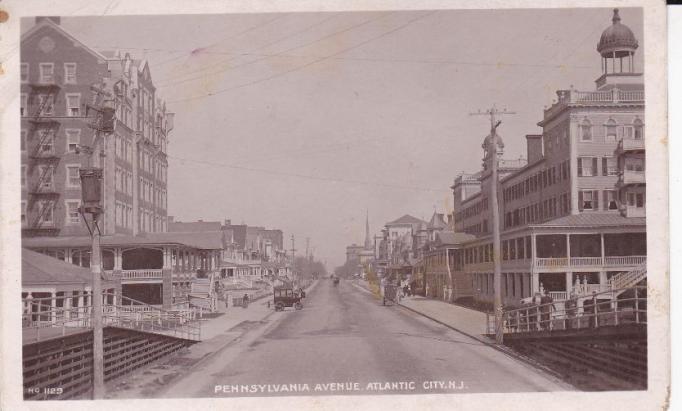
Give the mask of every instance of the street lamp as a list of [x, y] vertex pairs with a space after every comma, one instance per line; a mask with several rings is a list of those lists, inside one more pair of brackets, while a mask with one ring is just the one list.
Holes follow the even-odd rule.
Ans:
[[[91, 301], [91, 310], [93, 333], [93, 389], [92, 394], [94, 399], [102, 398], [104, 391], [103, 337], [102, 282], [102, 274], [100, 240], [101, 232], [98, 223], [99, 218], [104, 211], [102, 203], [102, 187], [103, 169], [90, 167], [78, 170], [81, 182], [82, 204], [79, 210], [92, 238], [92, 249], [91, 266], [92, 278]], [[89, 225], [85, 214], [90, 214], [91, 220]]]

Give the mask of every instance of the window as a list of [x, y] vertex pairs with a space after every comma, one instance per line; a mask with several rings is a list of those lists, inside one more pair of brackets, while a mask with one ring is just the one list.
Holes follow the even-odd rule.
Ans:
[[20, 80], [23, 84], [24, 83], [28, 82], [29, 78], [29, 67], [28, 63], [21, 63], [20, 68]]
[[21, 201], [21, 222], [22, 226], [25, 226], [27, 221], [27, 202], [25, 201]]
[[609, 119], [605, 125], [606, 131], [606, 141], [610, 141], [613, 142], [617, 141], [617, 125], [614, 119]]
[[39, 110], [38, 109], [39, 116], [50, 116], [54, 115], [54, 95], [46, 95], [42, 94], [38, 96], [38, 100]]
[[39, 220], [40, 224], [45, 224], [49, 225], [53, 224], [53, 203], [50, 201], [39, 201], [39, 214], [40, 218]]
[[581, 141], [592, 141], [592, 127], [591, 123], [588, 119], [584, 119], [580, 126], [581, 132]]
[[67, 218], [66, 222], [71, 225], [80, 223], [80, 215], [78, 209], [80, 205], [80, 200], [66, 200], [66, 210]]
[[67, 84], [76, 84], [76, 67], [77, 67], [76, 63], [64, 63], [64, 83]]
[[22, 165], [21, 168], [21, 174], [20, 179], [21, 183], [21, 187], [25, 187], [26, 186], [27, 178], [27, 167], [26, 165]]
[[28, 116], [28, 95], [26, 94], [21, 94], [20, 99], [20, 114], [23, 118], [23, 116]]
[[76, 117], [80, 116], [80, 94], [67, 94], [66, 97], [67, 106], [66, 111], [67, 109], [66, 115], [69, 117]]
[[66, 166], [67, 174], [67, 183], [68, 187], [80, 187], [80, 182], [81, 184], [79, 173], [79, 165], [68, 165]]
[[47, 189], [51, 189], [53, 186], [53, 182], [54, 168], [51, 166], [39, 166], [40, 180], [40, 188]]
[[27, 131], [25, 130], [21, 130], [20, 133], [20, 151], [24, 152], [26, 151], [27, 141]]
[[54, 83], [54, 63], [39, 63], [40, 77], [40, 83]]
[[598, 175], [597, 162], [597, 158], [583, 157], [578, 157], [578, 176], [594, 176]]
[[613, 157], [603, 157], [602, 160], [602, 175], [607, 176], [616, 176], [619, 172], [617, 164], [617, 159]]
[[636, 118], [633, 123], [634, 133], [634, 139], [639, 140], [643, 139], [644, 129], [644, 125], [643, 123], [640, 119]]
[[80, 144], [80, 137], [81, 129], [66, 129], [65, 132], [67, 139], [67, 151], [70, 152], [76, 152], [76, 151]]
[[584, 190], [579, 192], [579, 201], [581, 210], [598, 210], [598, 190]]
[[53, 131], [44, 129], [40, 131], [39, 154], [53, 154], [54, 148], [54, 136]]
[[614, 190], [605, 190], [603, 191], [604, 201], [604, 209], [607, 210], [616, 210], [618, 209], [618, 205], [616, 199], [616, 191]]

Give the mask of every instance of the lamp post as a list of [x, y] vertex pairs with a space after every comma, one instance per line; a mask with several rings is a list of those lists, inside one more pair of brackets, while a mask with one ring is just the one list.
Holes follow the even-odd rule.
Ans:
[[[92, 241], [92, 250], [91, 265], [92, 279], [91, 302], [92, 308], [91, 312], [93, 333], [93, 399], [103, 398], [104, 388], [103, 340], [102, 277], [100, 239], [101, 233], [98, 222], [100, 217], [103, 213], [102, 200], [102, 181], [103, 173], [101, 168], [89, 167], [79, 170], [82, 194], [82, 203], [80, 211], [91, 235]], [[90, 214], [91, 222], [89, 225], [85, 214]]]
[[[80, 151], [87, 155], [87, 167], [79, 169], [79, 174], [81, 185], [81, 205], [79, 211], [92, 238], [91, 255], [92, 288], [91, 293], [91, 320], [93, 331], [93, 380], [92, 395], [93, 399], [102, 399], [104, 395], [104, 366], [102, 272], [100, 238], [102, 233], [98, 224], [104, 212], [103, 201], [103, 172], [100, 155], [92, 156], [96, 153], [100, 153], [100, 139], [114, 131], [115, 115], [114, 100], [104, 100], [100, 106], [88, 106], [88, 109], [93, 109], [96, 113], [94, 122], [89, 125], [95, 130], [95, 135], [91, 146], [78, 147]], [[98, 96], [105, 92], [101, 89], [93, 87]], [[90, 214], [90, 223], [85, 215]], [[93, 156], [96, 163], [92, 164]]]

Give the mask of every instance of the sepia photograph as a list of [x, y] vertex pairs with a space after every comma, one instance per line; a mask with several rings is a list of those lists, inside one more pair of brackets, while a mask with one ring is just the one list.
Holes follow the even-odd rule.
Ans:
[[[559, 395], [620, 393], [622, 399], [650, 393], [650, 409], [661, 408], [669, 381], [667, 230], [666, 145], [665, 93], [654, 82], [666, 73], [648, 57], [666, 44], [651, 44], [646, 22], [659, 8], [613, 1], [587, 7], [462, 8], [272, 10], [117, 12], [110, 2], [88, 15], [85, 6], [37, 14], [16, 13], [15, 79], [17, 109], [4, 116], [14, 125], [12, 152], [2, 154], [16, 162], [12, 207], [17, 213], [11, 257], [17, 269], [3, 278], [12, 288], [1, 319], [12, 317], [10, 344], [20, 371], [9, 390], [25, 409], [43, 402], [122, 406], [124, 400], [212, 399], [225, 406], [249, 399], [292, 409], [328, 409], [310, 399], [370, 401], [408, 401], [414, 407], [430, 407], [419, 398], [462, 406], [474, 394], [512, 395], [521, 408], [523, 395], [552, 394], [535, 403], [541, 410], [570, 408], [570, 402], [546, 403]], [[11, 256], [3, 236], [3, 262]]]

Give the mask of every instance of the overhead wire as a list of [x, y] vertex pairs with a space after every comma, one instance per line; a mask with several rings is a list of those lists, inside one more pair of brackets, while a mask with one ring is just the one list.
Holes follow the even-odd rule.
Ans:
[[170, 154], [166, 157], [183, 162], [187, 162], [216, 167], [227, 168], [268, 174], [289, 177], [321, 181], [333, 182], [369, 186], [374, 186], [388, 188], [429, 192], [443, 192], [442, 188], [439, 189], [426, 187], [402, 185], [375, 181], [369, 181], [337, 178], [331, 177], [326, 177], [318, 175], [294, 173], [283, 171], [258, 168], [246, 166], [202, 160], [178, 157]]
[[437, 9], [423, 14], [415, 18], [409, 20], [409, 21], [379, 35], [366, 40], [349, 47], [343, 49], [330, 55], [319, 58], [307, 63], [282, 72], [276, 73], [267, 77], [255, 80], [235, 86], [225, 88], [212, 92], [206, 94], [168, 101], [168, 103], [175, 103], [211, 97], [230, 91], [259, 84], [273, 79], [278, 78], [293, 72], [299, 71], [313, 65], [332, 58], [343, 53], [356, 49], [400, 30], [417, 21], [427, 17], [437, 12]]

